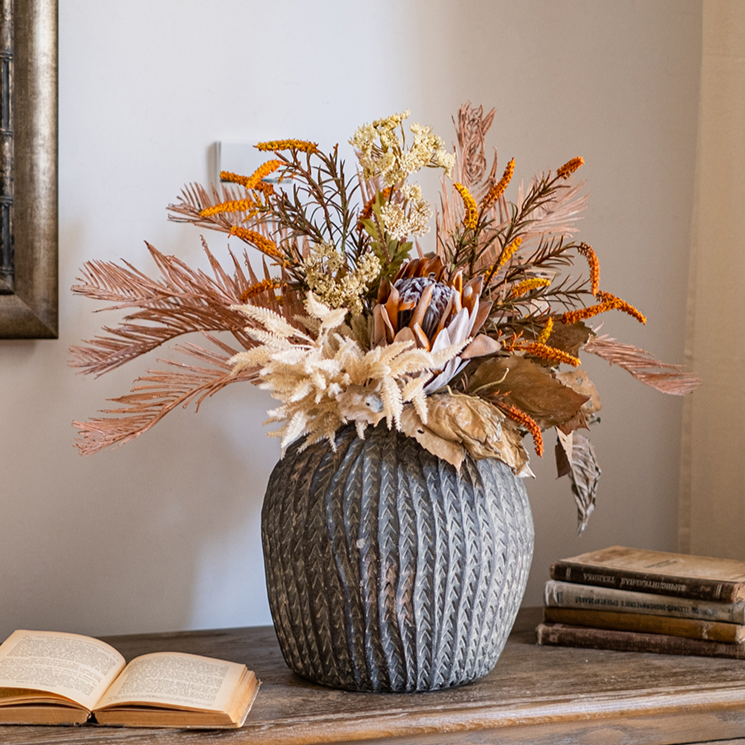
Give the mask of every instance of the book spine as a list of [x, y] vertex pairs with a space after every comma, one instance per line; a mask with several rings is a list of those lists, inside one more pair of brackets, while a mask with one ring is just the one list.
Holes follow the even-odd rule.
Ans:
[[721, 602], [733, 602], [740, 599], [743, 589], [742, 583], [724, 582], [688, 577], [682, 577], [653, 573], [647, 573], [560, 561], [551, 565], [551, 578], [560, 581], [599, 586], [610, 588], [705, 600], [713, 600]]
[[579, 626], [676, 636], [727, 643], [735, 643], [742, 641], [744, 626], [734, 624], [694, 619], [632, 613], [620, 613], [612, 611], [557, 608], [546, 607], [544, 611], [544, 621]]
[[741, 601], [736, 603], [725, 603], [713, 601], [702, 601], [686, 598], [673, 598], [669, 596], [620, 590], [610, 588], [549, 580], [544, 587], [544, 605], [551, 607], [578, 608], [638, 613], [715, 621], [738, 624], [745, 624], [745, 603]]
[[645, 652], [732, 658], [741, 659], [745, 657], [745, 650], [741, 644], [728, 644], [668, 635], [643, 633], [567, 625], [555, 623], [541, 623], [536, 630], [538, 644], [612, 650], [634, 652]]

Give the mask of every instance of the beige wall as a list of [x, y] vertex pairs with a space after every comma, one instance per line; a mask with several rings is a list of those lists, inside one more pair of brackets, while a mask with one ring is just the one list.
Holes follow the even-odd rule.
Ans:
[[[2, 512], [0, 523], [0, 637], [19, 626], [108, 633], [269, 623], [258, 534], [261, 497], [278, 448], [260, 425], [271, 400], [251, 387], [232, 386], [197, 413], [177, 412], [154, 431], [122, 448], [84, 460], [74, 451], [71, 419], [92, 416], [105, 398], [124, 393], [143, 363], [94, 381], [66, 368], [67, 347], [95, 334], [104, 317], [92, 315], [93, 304], [67, 292], [84, 260], [125, 258], [147, 268], [143, 239], [190, 262], [201, 262], [198, 232], [166, 223], [164, 208], [186, 181], [207, 179], [207, 149], [212, 141], [297, 136], [329, 144], [347, 139], [357, 124], [405, 108], [451, 140], [450, 116], [465, 99], [497, 108], [493, 137], [503, 162], [515, 156], [518, 180], [581, 153], [592, 199], [581, 235], [601, 256], [603, 286], [642, 308], [651, 319], [646, 329], [623, 317], [609, 318], [604, 329], [672, 361], [681, 361], [699, 73], [701, 8], [699, 0], [540, 0], [463, 2], [454, 0], [279, 2], [171, 0], [62, 0], [60, 11], [60, 339], [56, 341], [0, 341]], [[536, 520], [537, 546], [527, 601], [535, 605], [550, 560], [611, 543], [675, 549], [681, 403], [647, 390], [619, 371], [595, 364], [590, 366], [605, 402], [603, 422], [592, 435], [604, 471], [597, 512], [582, 539], [576, 538], [573, 502], [566, 482], [555, 482], [552, 462], [537, 464], [538, 479], [528, 485]]]

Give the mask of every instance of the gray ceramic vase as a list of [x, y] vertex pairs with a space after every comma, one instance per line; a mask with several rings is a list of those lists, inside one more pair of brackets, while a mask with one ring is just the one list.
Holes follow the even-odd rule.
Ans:
[[524, 484], [498, 460], [465, 460], [460, 471], [429, 453], [415, 441], [383, 426], [368, 430], [361, 441], [351, 425], [337, 432], [335, 453], [325, 440], [300, 453], [299, 444], [293, 445], [271, 474], [262, 512], [262, 533], [269, 601], [279, 643], [288, 666], [299, 675], [326, 686], [355, 691], [396, 692], [434, 690], [463, 684], [484, 676], [495, 666], [514, 622], [525, 589], [533, 548], [533, 524]]

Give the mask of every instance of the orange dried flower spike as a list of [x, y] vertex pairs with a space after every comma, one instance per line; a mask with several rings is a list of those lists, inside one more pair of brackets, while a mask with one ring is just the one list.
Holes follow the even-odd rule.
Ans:
[[549, 286], [552, 282], [548, 279], [544, 278], [531, 278], [523, 281], [512, 287], [510, 294], [513, 297], [519, 297], [537, 288]]
[[562, 323], [567, 324], [571, 324], [586, 320], [599, 314], [609, 311], [615, 307], [610, 303], [603, 302], [572, 311], [565, 312], [557, 319]]
[[602, 291], [597, 291], [597, 297], [600, 301], [598, 304], [562, 314], [559, 319], [562, 323], [569, 324], [588, 319], [598, 314], [612, 310], [619, 310], [630, 315], [643, 324], [646, 324], [646, 318], [638, 309], [614, 295], [610, 293]]
[[264, 292], [276, 289], [280, 287], [284, 284], [281, 280], [275, 279], [265, 279], [250, 286], [241, 294], [240, 299], [241, 303], [246, 303], [249, 299], [258, 295]]
[[504, 250], [500, 259], [497, 264], [497, 270], [503, 267], [513, 256], [522, 244], [522, 238], [518, 237], [511, 242]]
[[633, 317], [642, 324], [646, 324], [646, 317], [637, 309], [629, 303], [614, 295], [608, 292], [602, 291], [597, 291], [597, 298], [603, 302], [611, 304], [612, 308], [622, 311]]
[[528, 355], [541, 358], [559, 364], [563, 363], [575, 367], [579, 366], [581, 363], [580, 359], [558, 349], [539, 342], [530, 342], [515, 346], [514, 349], [523, 351]]
[[465, 216], [463, 222], [465, 228], [470, 229], [476, 229], [478, 222], [478, 208], [475, 200], [467, 188], [461, 182], [454, 182], [453, 185], [462, 198], [465, 210]]
[[514, 173], [515, 167], [515, 163], [514, 158], [509, 161], [501, 179], [495, 184], [491, 188], [481, 201], [481, 211], [484, 212], [496, 202], [504, 193]]
[[282, 160], [274, 159], [264, 163], [249, 176], [244, 176], [221, 170], [220, 177], [222, 181], [240, 184], [247, 189], [255, 189], [261, 183], [262, 179], [275, 171], [282, 165]]
[[228, 233], [237, 237], [249, 243], [265, 254], [272, 258], [281, 260], [283, 258], [275, 243], [259, 233], [252, 230], [237, 226], [233, 226]]
[[599, 282], [600, 274], [599, 261], [595, 251], [590, 245], [583, 242], [579, 246], [577, 250], [586, 258], [589, 266], [591, 285], [591, 291], [594, 297], [598, 294], [599, 288]]
[[536, 453], [539, 457], [543, 457], [544, 448], [542, 434], [540, 428], [535, 420], [523, 411], [512, 405], [500, 401], [497, 405], [502, 409], [507, 416], [525, 428], [532, 436]]
[[584, 159], [581, 157], [575, 157], [565, 163], [557, 169], [557, 177], [566, 179], [584, 164]]
[[519, 248], [522, 242], [522, 238], [518, 237], [507, 246], [503, 250], [501, 254], [500, 259], [487, 270], [484, 275], [491, 278], [508, 262]]
[[552, 332], [554, 323], [553, 318], [549, 318], [546, 324], [539, 335], [536, 339], [536, 343], [541, 344], [546, 344]]
[[254, 211], [257, 205], [253, 199], [249, 198], [238, 200], [230, 200], [205, 209], [200, 212], [200, 217], [208, 217], [223, 213], [240, 212], [250, 212]]
[[316, 152], [318, 148], [317, 143], [295, 139], [283, 139], [258, 143], [255, 147], [261, 151], [272, 151], [293, 150], [311, 153]]
[[266, 197], [274, 194], [274, 189], [273, 185], [262, 180], [257, 183], [253, 188], [254, 191], [263, 193], [262, 194]]

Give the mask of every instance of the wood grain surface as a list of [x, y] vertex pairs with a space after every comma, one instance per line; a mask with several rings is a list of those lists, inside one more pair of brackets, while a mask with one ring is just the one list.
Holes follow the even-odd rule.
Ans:
[[536, 646], [533, 629], [540, 619], [540, 609], [523, 610], [502, 656], [493, 672], [478, 682], [452, 690], [417, 694], [383, 694], [349, 693], [320, 687], [295, 676], [283, 663], [272, 627], [112, 637], [105, 638], [129, 659], [143, 653], [167, 650], [189, 652], [242, 662], [257, 673], [263, 685], [245, 727], [239, 730], [208, 731], [129, 729], [89, 726], [71, 727], [0, 726], [0, 743], [11, 745], [61, 745], [68, 742], [86, 745], [254, 745], [367, 742], [430, 745], [437, 743], [521, 743], [644, 744], [700, 743], [718, 740], [745, 745], [745, 661]]

